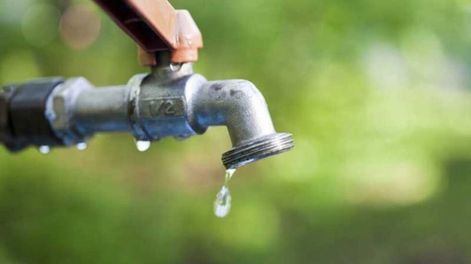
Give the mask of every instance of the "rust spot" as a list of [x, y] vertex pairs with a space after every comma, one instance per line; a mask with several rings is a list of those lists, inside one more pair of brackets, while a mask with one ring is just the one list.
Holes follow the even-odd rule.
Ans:
[[238, 94], [242, 93], [242, 91], [238, 90], [230, 90], [230, 95], [233, 96], [237, 95]]

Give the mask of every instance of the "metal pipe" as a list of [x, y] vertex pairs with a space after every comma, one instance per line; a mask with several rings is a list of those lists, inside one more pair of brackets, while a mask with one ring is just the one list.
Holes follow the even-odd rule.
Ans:
[[129, 88], [126, 86], [118, 86], [96, 89], [91, 89], [81, 92], [76, 101], [73, 111], [73, 119], [82, 131], [87, 131], [91, 133], [102, 132], [130, 131], [128, 112], [128, 100]]

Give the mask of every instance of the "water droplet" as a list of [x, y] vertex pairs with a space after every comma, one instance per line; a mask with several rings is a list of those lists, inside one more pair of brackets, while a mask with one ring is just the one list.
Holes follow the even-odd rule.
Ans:
[[138, 151], [143, 152], [147, 151], [151, 146], [151, 141], [143, 141], [139, 140], [136, 142], [136, 146], [138, 150]]
[[236, 170], [234, 169], [228, 169], [225, 174], [224, 185], [216, 196], [216, 199], [214, 203], [214, 213], [217, 217], [222, 218], [226, 217], [229, 213], [231, 208], [231, 201], [232, 199], [229, 188], [229, 182], [234, 174]]
[[236, 170], [237, 169], [227, 169], [225, 175], [225, 185], [228, 185], [229, 181], [231, 180], [233, 175], [235, 174]]
[[77, 144], [76, 147], [77, 149], [81, 151], [86, 150], [88, 146], [87, 147], [87, 143], [83, 142], [81, 142]]
[[46, 145], [42, 145], [44, 146], [40, 146], [38, 149], [38, 150], [40, 153], [45, 155], [50, 153], [50, 147]]
[[231, 200], [232, 198], [229, 190], [227, 186], [223, 186], [217, 195], [214, 204], [214, 212], [217, 217], [222, 218], [226, 217], [229, 214], [231, 206]]
[[179, 63], [175, 64], [176, 63], [171, 63], [170, 66], [171, 71], [175, 72], [180, 70], [181, 69], [183, 64]]

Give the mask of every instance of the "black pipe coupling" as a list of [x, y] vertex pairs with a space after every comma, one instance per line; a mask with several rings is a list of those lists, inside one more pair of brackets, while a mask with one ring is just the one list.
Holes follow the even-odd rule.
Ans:
[[30, 146], [34, 146], [39, 147], [44, 145], [51, 146], [63, 145], [62, 140], [56, 136], [46, 115], [46, 112], [49, 96], [56, 87], [63, 83], [63, 79], [56, 78], [50, 79], [43, 79], [17, 85], [8, 85], [0, 89], [0, 139], [10, 151], [19, 151]]

